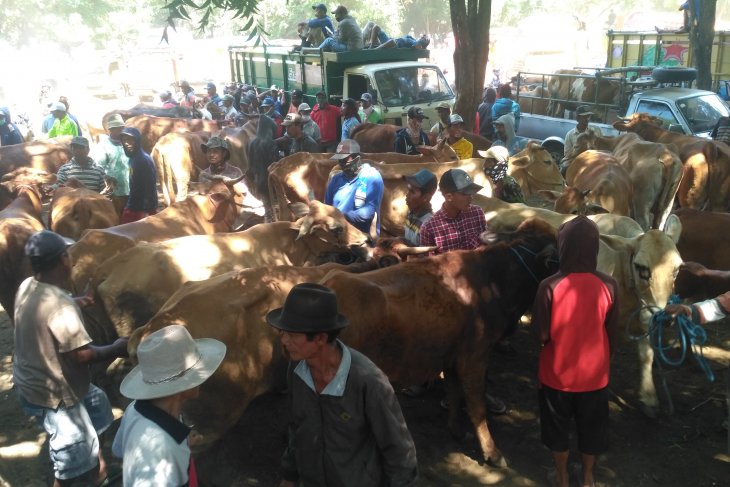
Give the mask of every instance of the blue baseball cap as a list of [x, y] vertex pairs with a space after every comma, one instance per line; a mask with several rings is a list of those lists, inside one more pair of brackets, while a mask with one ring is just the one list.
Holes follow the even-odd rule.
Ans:
[[429, 193], [435, 191], [437, 186], [437, 180], [434, 174], [426, 169], [422, 169], [414, 174], [402, 177], [409, 184], [420, 189], [425, 193]]
[[327, 8], [325, 4], [321, 3], [312, 6], [312, 9], [317, 10], [322, 10], [326, 12], [327, 10]]
[[276, 104], [275, 103], [272, 97], [268, 96], [266, 97], [265, 97], [261, 104], [262, 107], [272, 106]]
[[66, 251], [69, 246], [74, 244], [73, 240], [62, 236], [54, 232], [47, 230], [42, 230], [30, 236], [27, 241], [25, 247], [26, 256], [33, 262], [47, 262], [62, 255]]

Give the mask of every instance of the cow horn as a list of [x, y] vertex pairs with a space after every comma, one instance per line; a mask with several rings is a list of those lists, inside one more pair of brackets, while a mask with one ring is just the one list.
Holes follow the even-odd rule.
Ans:
[[402, 258], [411, 255], [415, 255], [427, 253], [435, 250], [438, 248], [435, 246], [429, 246], [407, 247], [404, 246], [396, 249], [396, 253]]

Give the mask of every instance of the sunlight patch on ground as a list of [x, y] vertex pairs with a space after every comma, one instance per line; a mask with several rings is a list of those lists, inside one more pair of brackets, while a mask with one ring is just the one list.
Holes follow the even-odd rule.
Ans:
[[36, 458], [41, 452], [43, 444], [45, 440], [45, 433], [41, 433], [37, 437], [35, 441], [25, 441], [11, 445], [0, 447], [0, 459], [5, 460], [9, 460], [23, 458]]
[[12, 388], [12, 355], [8, 355], [3, 357], [0, 361], [0, 392], [2, 393], [9, 392]]

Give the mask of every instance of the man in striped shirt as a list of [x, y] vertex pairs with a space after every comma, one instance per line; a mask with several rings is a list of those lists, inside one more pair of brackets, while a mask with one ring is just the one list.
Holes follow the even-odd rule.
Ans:
[[70, 147], [71, 147], [72, 159], [61, 167], [57, 174], [57, 183], [55, 187], [69, 185], [70, 181], [74, 180], [89, 189], [97, 192], [101, 192], [105, 185], [105, 173], [103, 169], [95, 164], [93, 160], [89, 157], [89, 143], [86, 138], [77, 136], [72, 139]]
[[404, 225], [404, 239], [409, 246], [419, 246], [421, 241], [420, 234], [421, 227], [433, 216], [433, 212], [430, 201], [436, 190], [437, 184], [435, 175], [426, 169], [421, 169], [415, 174], [408, 176], [403, 176], [407, 183], [406, 204], [409, 210], [406, 217], [406, 221]]

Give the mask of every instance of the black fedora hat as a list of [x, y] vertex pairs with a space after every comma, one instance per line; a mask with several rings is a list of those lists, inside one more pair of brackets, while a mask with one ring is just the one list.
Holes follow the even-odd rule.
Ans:
[[312, 283], [302, 283], [293, 287], [289, 293], [282, 308], [274, 309], [267, 314], [266, 319], [270, 325], [280, 330], [297, 333], [318, 333], [336, 330], [346, 327], [348, 323], [346, 318], [337, 312], [337, 303], [335, 293], [327, 287]]

